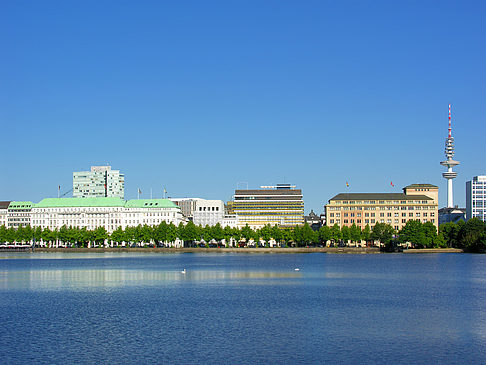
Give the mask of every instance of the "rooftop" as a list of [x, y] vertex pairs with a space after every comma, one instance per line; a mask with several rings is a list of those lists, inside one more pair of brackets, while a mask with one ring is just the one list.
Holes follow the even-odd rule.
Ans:
[[170, 208], [177, 207], [177, 205], [168, 199], [139, 199], [126, 201], [118, 197], [95, 197], [91, 198], [47, 198], [34, 205], [37, 208], [73, 207], [114, 207], [137, 208]]
[[437, 188], [438, 190], [438, 186], [437, 186], [430, 184], [412, 184], [407, 186], [406, 185], [405, 189], [414, 188]]
[[434, 200], [428, 196], [422, 195], [407, 195], [403, 193], [340, 193], [329, 200], [329, 201], [340, 200], [345, 201], [354, 200], [352, 201], [361, 200], [397, 200], [395, 201], [404, 200]]

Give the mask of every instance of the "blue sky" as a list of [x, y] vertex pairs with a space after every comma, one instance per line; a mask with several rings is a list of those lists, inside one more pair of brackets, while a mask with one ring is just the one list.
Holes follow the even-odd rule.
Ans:
[[447, 204], [446, 180], [442, 178], [448, 106], [452, 104], [458, 177], [454, 181], [456, 204], [465, 205], [465, 182], [473, 176], [486, 174], [484, 155], [486, 83], [486, 2], [480, 1], [80, 1], [4, 1], [0, 3], [0, 119], [3, 147], [0, 180], [0, 200], [37, 200], [57, 196], [58, 184], [66, 192], [72, 185], [72, 171], [88, 170], [91, 165], [108, 164], [126, 174], [126, 199], [135, 198], [138, 187], [147, 198], [151, 189], [159, 198], [165, 186], [170, 196], [230, 200], [238, 182], [247, 182], [250, 188], [285, 182], [303, 189], [306, 213], [313, 208], [317, 213], [332, 196], [345, 190], [346, 180], [350, 185], [349, 192], [396, 192], [410, 183], [431, 183], [440, 186], [440, 206]]

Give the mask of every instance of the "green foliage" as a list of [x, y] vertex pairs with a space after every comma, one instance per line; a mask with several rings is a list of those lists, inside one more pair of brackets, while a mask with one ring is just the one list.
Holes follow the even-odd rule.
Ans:
[[363, 240], [368, 241], [371, 239], [371, 229], [368, 223], [362, 231], [361, 236], [361, 237]]
[[343, 226], [341, 229], [342, 239], [346, 242], [347, 242], [351, 239], [351, 235], [350, 230], [348, 226]]
[[376, 223], [372, 230], [370, 237], [372, 240], [376, 240], [382, 242], [380, 243], [388, 244], [392, 241], [395, 231], [393, 227], [391, 225], [383, 223]]
[[330, 230], [331, 232], [331, 240], [335, 243], [342, 239], [343, 237], [341, 230], [338, 224], [334, 224], [331, 228]]
[[356, 242], [361, 240], [362, 232], [360, 228], [361, 227], [355, 226], [357, 225], [353, 223], [349, 230], [350, 232], [350, 238], [352, 242]]
[[323, 226], [319, 229], [318, 234], [318, 238], [320, 242], [325, 244], [327, 241], [331, 240], [331, 228], [328, 226]]
[[460, 227], [458, 234], [458, 240], [462, 243], [464, 250], [476, 252], [486, 250], [486, 222], [481, 221], [477, 218], [470, 218], [465, 224]]
[[436, 228], [434, 224], [430, 222], [422, 223], [418, 220], [411, 220], [406, 223], [406, 225], [401, 229], [399, 237], [399, 241], [403, 243], [408, 242], [412, 243], [413, 247], [422, 248], [440, 247], [445, 245], [443, 238], [443, 236], [438, 236]]

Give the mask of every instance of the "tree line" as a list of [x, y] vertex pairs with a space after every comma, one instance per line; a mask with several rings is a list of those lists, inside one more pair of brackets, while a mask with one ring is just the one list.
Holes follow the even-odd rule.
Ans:
[[18, 227], [17, 229], [0, 226], [0, 243], [18, 243], [42, 245], [51, 245], [59, 242], [68, 247], [87, 247], [91, 245], [109, 244], [113, 245], [132, 244], [139, 245], [146, 243], [159, 247], [173, 246], [177, 240], [187, 247], [199, 242], [205, 245], [215, 242], [233, 246], [250, 244], [268, 246], [272, 241], [281, 246], [295, 245], [300, 247], [315, 244], [328, 245], [345, 244], [380, 243], [390, 246], [409, 243], [416, 248], [451, 247], [474, 251], [486, 249], [486, 223], [476, 218], [463, 222], [442, 224], [438, 231], [431, 222], [422, 223], [417, 220], [411, 220], [398, 232], [390, 224], [378, 223], [372, 228], [368, 225], [363, 229], [355, 225], [339, 227], [338, 225], [321, 227], [318, 231], [313, 231], [308, 224], [291, 228], [283, 228], [267, 225], [259, 229], [252, 229], [247, 225], [241, 228], [222, 227], [219, 223], [214, 226], [198, 227], [192, 222], [176, 225], [163, 222], [156, 226], [140, 225], [135, 227], [119, 228], [109, 234], [103, 226], [92, 230], [81, 228], [64, 226], [59, 229], [51, 230], [47, 228]]

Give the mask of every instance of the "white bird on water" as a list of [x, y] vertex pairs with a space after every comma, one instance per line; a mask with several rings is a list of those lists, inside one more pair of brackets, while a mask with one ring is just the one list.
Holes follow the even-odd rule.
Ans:
[[186, 269], [184, 268], [181, 272], [182, 274], [186, 274]]
[[294, 271], [300, 271], [300, 268], [295, 268]]

